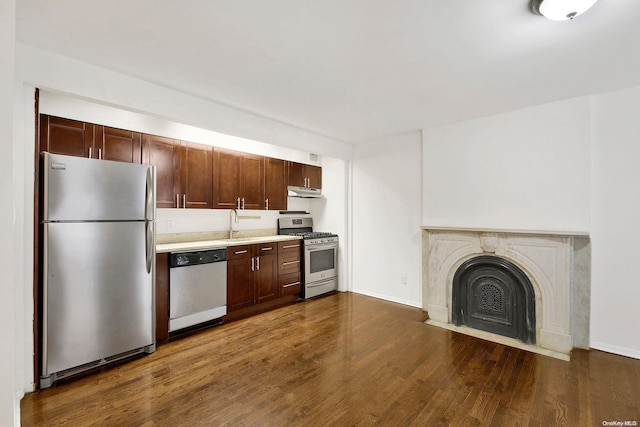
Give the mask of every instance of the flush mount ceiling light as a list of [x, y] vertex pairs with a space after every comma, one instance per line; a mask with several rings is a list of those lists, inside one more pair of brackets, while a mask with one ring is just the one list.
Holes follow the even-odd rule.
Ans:
[[589, 9], [595, 4], [597, 0], [531, 0], [531, 7], [533, 12], [542, 15], [551, 20], [558, 21], [569, 20], [583, 13]]

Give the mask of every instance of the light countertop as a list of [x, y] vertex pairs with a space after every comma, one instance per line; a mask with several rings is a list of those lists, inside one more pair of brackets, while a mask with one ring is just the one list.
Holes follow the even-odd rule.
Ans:
[[268, 235], [270, 236], [241, 237], [230, 239], [222, 239], [187, 241], [160, 243], [156, 245], [156, 253], [181, 252], [185, 251], [213, 249], [226, 247], [269, 242], [275, 242], [293, 240], [300, 240], [301, 238], [297, 236], [279, 235]]

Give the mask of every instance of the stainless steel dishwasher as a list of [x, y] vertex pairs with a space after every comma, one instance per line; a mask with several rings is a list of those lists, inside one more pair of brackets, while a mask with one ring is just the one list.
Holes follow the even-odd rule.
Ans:
[[226, 303], [227, 293], [226, 279], [227, 275], [226, 248], [174, 253], [170, 253], [170, 289], [169, 332], [174, 332], [178, 330], [220, 318], [227, 313]]

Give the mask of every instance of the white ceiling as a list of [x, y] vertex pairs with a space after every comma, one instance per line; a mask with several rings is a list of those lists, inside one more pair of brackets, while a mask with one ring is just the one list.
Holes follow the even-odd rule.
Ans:
[[20, 41], [327, 136], [352, 143], [572, 97], [640, 85], [640, 0], [600, 0], [591, 10], [569, 22], [551, 22], [528, 11], [528, 0], [141, 0], [113, 0], [98, 2], [82, 0], [17, 0], [17, 37]]

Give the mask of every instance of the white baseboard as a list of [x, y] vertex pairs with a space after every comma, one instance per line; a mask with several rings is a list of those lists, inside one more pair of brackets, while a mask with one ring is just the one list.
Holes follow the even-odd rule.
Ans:
[[624, 356], [637, 359], [640, 359], [640, 351], [638, 350], [615, 346], [609, 344], [597, 342], [591, 342], [590, 346], [591, 348], [607, 352]]
[[376, 298], [405, 305], [406, 305], [418, 308], [422, 308], [422, 302], [418, 300], [418, 302], [395, 297], [383, 294], [379, 294], [374, 292], [367, 291], [359, 289], [352, 289], [351, 292], [373, 297]]

